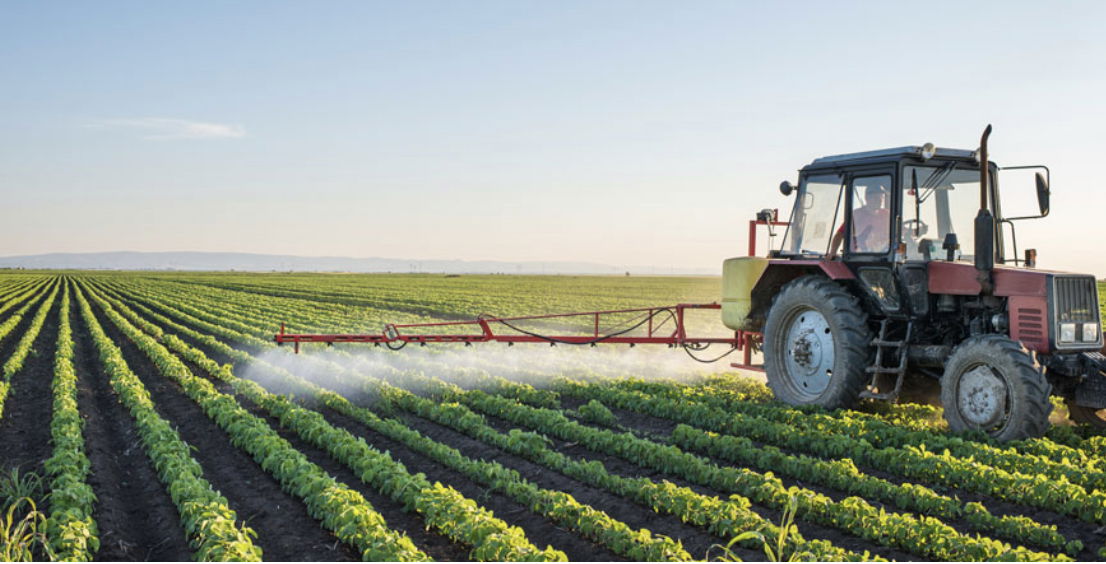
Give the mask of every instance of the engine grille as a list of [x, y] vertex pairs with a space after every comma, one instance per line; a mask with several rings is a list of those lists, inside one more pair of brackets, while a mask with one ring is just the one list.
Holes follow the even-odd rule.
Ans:
[[[1061, 276], [1053, 276], [1052, 293], [1052, 319], [1051, 329], [1053, 341], [1057, 350], [1077, 350], [1096, 349], [1102, 346], [1103, 340], [1101, 327], [1098, 332], [1097, 339], [1086, 343], [1083, 339], [1083, 325], [1088, 322], [1099, 323], [1097, 281], [1091, 276]], [[1059, 340], [1062, 326], [1068, 323], [1075, 324], [1074, 342], [1063, 342]]]
[[1098, 321], [1099, 317], [1097, 289], [1097, 285], [1094, 277], [1068, 277], [1056, 276], [1054, 280], [1054, 290], [1053, 295], [1057, 322], [1083, 322]]
[[1048, 334], [1044, 309], [1040, 307], [1022, 306], [1014, 309], [1014, 314], [1012, 318], [1015, 322], [1014, 332], [1011, 334], [1014, 338], [1023, 342], [1032, 350], [1048, 351]]

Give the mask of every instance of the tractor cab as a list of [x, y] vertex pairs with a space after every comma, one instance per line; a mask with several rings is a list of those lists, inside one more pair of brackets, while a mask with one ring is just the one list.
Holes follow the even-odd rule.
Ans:
[[[832, 261], [843, 263], [867, 290], [868, 296], [889, 316], [926, 315], [930, 312], [928, 296], [929, 263], [934, 261], [976, 263], [976, 220], [981, 204], [981, 165], [978, 151], [941, 148], [928, 144], [822, 157], [801, 168], [797, 187], [786, 181], [781, 184], [781, 193], [796, 196], [780, 248], [771, 252], [773, 259]], [[988, 162], [987, 209], [995, 220], [987, 245], [991, 263], [1034, 266], [1036, 252], [1030, 249], [1024, 259], [1018, 257], [1013, 221], [1030, 217], [1003, 218], [997, 184], [1000, 168]], [[1040, 169], [1037, 180], [1040, 217], [1047, 215], [1049, 197], [1047, 167], [1013, 167], [1013, 169]], [[1015, 248], [1008, 254], [1004, 238], [1008, 233]]]
[[[771, 254], [775, 257], [785, 258], [830, 259], [841, 258], [848, 262], [889, 264], [910, 261], [974, 261], [974, 221], [980, 206], [980, 163], [977, 151], [937, 148], [927, 144], [818, 158], [801, 169], [797, 188], [787, 180], [780, 186], [785, 195], [797, 192], [781, 248]], [[988, 208], [994, 217], [1002, 218], [997, 187], [998, 167], [989, 162]], [[1002, 230], [995, 229], [993, 251], [995, 261], [1021, 263], [1016, 255], [1006, 256]], [[1042, 216], [1048, 213], [1047, 176], [1041, 175], [1038, 191]], [[1039, 167], [1046, 175], [1047, 168]]]
[[[979, 208], [980, 164], [974, 151], [926, 146], [911, 146], [818, 158], [801, 170], [797, 190], [786, 182], [780, 185], [784, 193], [796, 192], [794, 203], [780, 249], [772, 254], [778, 259], [832, 261], [842, 262], [861, 282], [866, 299], [888, 316], [925, 315], [930, 311], [925, 285], [918, 282], [926, 279], [928, 261], [974, 261], [974, 220]], [[991, 213], [997, 217], [999, 213], [992, 180], [990, 190]], [[1001, 239], [996, 239], [996, 254], [1001, 256]], [[997, 167], [990, 165], [993, 180]]]

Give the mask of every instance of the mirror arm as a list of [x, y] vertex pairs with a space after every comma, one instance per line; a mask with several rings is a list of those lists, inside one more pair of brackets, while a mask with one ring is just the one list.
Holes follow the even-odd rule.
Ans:
[[1005, 223], [1010, 225], [1011, 240], [1013, 248], [1013, 257], [1012, 262], [1016, 265], [1025, 261], [1020, 259], [1016, 240], [1016, 229], [1012, 222], [1014, 220], [1019, 218], [1013, 218], [1007, 219], [1005, 218], [1000, 220], [1001, 223]]
[[1014, 170], [1037, 169], [1043, 169], [1046, 174], [1046, 178], [1051, 186], [1050, 172], [1049, 168], [1045, 165], [1021, 165], [1017, 166], [1002, 167], [998, 171], [1009, 170]]
[[[1051, 187], [1051, 172], [1047, 165], [1021, 165], [1019, 166], [1001, 167], [999, 171], [1009, 170], [1043, 169], [1045, 173], [1045, 179], [1050, 191]], [[1051, 205], [1043, 214], [1029, 216], [1021, 216], [1009, 218], [1004, 218], [1003, 221], [1012, 221], [1043, 218], [1048, 216], [1051, 209]]]
[[1048, 213], [1042, 215], [1028, 216], [1022, 216], [1007, 218], [1002, 218], [1001, 221], [1006, 222], [1018, 221], [1022, 220], [1039, 219], [1044, 218], [1048, 216]]

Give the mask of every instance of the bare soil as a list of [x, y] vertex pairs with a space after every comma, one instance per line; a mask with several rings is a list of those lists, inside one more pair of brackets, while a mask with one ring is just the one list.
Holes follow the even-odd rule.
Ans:
[[[0, 419], [0, 448], [4, 454], [3, 471], [13, 468], [19, 468], [21, 472], [32, 472], [43, 476], [43, 462], [52, 455], [50, 423], [53, 411], [52, 390], [53, 368], [57, 337], [59, 328], [57, 318], [61, 300], [55, 300], [21, 370], [12, 376], [9, 392]], [[20, 324], [23, 330], [18, 327], [0, 347], [0, 359], [9, 359], [35, 312], [33, 308]], [[35, 500], [40, 509], [48, 507], [48, 500]]]

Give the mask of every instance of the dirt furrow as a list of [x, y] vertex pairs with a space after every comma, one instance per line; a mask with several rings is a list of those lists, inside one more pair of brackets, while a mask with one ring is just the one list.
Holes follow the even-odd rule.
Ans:
[[129, 412], [118, 400], [101, 365], [89, 332], [78, 315], [70, 311], [75, 347], [74, 363], [78, 378], [78, 405], [85, 422], [84, 434], [91, 471], [88, 480], [97, 498], [92, 514], [99, 527], [101, 546], [96, 556], [97, 561], [145, 560], [162, 561], [183, 561], [191, 558], [184, 531], [173, 503], [144, 452]]
[[[9, 396], [5, 402], [3, 415], [0, 419], [0, 452], [4, 453], [4, 468], [15, 467], [41, 475], [43, 462], [51, 456], [50, 433], [50, 423], [52, 412], [52, 385], [54, 357], [59, 326], [57, 318], [61, 300], [55, 300], [21, 370], [12, 376]], [[22, 337], [21, 333], [13, 336], [12, 347]], [[9, 358], [7, 353], [0, 358]]]

